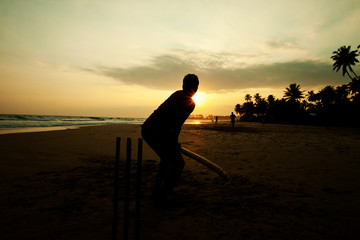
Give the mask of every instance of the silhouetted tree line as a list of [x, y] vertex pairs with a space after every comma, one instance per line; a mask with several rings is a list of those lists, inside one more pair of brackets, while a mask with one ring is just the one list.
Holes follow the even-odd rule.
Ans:
[[328, 85], [316, 93], [312, 90], [305, 94], [296, 83], [290, 85], [284, 92], [283, 98], [277, 100], [273, 95], [269, 95], [265, 100], [258, 92], [253, 97], [248, 93], [245, 97], [245, 103], [235, 105], [235, 112], [240, 115], [240, 121], [253, 121], [275, 123], [304, 124], [319, 125], [348, 126], [360, 126], [360, 78], [355, 72], [352, 67], [358, 63], [360, 44], [355, 51], [351, 51], [351, 46], [344, 46], [333, 52], [331, 57], [334, 61], [333, 70], [339, 71], [341, 68], [343, 76], [347, 75], [351, 80], [348, 84], [344, 84], [336, 87]]

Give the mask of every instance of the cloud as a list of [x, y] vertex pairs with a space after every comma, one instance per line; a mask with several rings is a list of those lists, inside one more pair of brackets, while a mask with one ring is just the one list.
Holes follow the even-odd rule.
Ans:
[[140, 66], [129, 68], [118, 68], [102, 67], [94, 70], [99, 73], [113, 78], [125, 84], [132, 84], [141, 85], [149, 88], [158, 89], [172, 89], [181, 86], [181, 81], [184, 76], [188, 73], [196, 72], [194, 66], [187, 63], [176, 57], [168, 55], [164, 55], [155, 57], [150, 65]]
[[283, 41], [275, 40], [270, 40], [266, 42], [266, 45], [270, 47], [270, 48], [274, 48], [276, 49], [280, 48], [291, 49], [299, 49], [299, 46], [295, 43]]
[[248, 65], [241, 63], [247, 59], [255, 58], [252, 56], [241, 56], [221, 54], [215, 54], [211, 55], [202, 53], [195, 53], [187, 54], [180, 52], [158, 56], [152, 59], [150, 63], [129, 68], [103, 67], [99, 67], [95, 69], [86, 69], [112, 78], [117, 80], [124, 84], [132, 84], [139, 85], [154, 89], [162, 89], [171, 90], [181, 88], [181, 82], [183, 77], [189, 73], [194, 73], [198, 75], [200, 79], [200, 85], [201, 91], [209, 92], [228, 91], [232, 91], [249, 88], [284, 88], [292, 83], [296, 83], [308, 89], [329, 85], [340, 85], [348, 82], [348, 79], [343, 78], [339, 73], [332, 71], [332, 67], [330, 62], [324, 62], [313, 60], [293, 61], [264, 64], [257, 64]]

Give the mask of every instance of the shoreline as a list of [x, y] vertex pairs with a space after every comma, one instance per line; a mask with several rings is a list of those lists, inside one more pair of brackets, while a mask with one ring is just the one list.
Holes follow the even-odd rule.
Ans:
[[[65, 130], [71, 130], [80, 128], [85, 127], [106, 126], [117, 125], [140, 125], [143, 123], [121, 123], [117, 124], [107, 124], [81, 125], [77, 125], [59, 126], [39, 127], [28, 127], [8, 128], [0, 128], [0, 135], [9, 134], [25, 133], [38, 132], [54, 131]], [[205, 120], [194, 120], [192, 119], [191, 121], [184, 123], [187, 125], [191, 125], [196, 124], [194, 125], [201, 124], [214, 124], [210, 122], [201, 122]], [[220, 123], [218, 124], [222, 124], [224, 123]]]
[[[117, 124], [109, 124], [79, 125], [56, 126], [38, 127], [30, 127], [8, 128], [0, 128], [0, 135], [15, 134], [27, 133], [40, 132], [57, 131], [68, 130], [73, 130], [86, 127], [106, 126], [123, 125], [140, 125], [143, 123], [121, 123]], [[345, 126], [310, 125], [304, 124], [297, 124], [275, 123], [248, 122], [235, 122], [235, 131], [239, 131], [239, 126], [250, 125], [278, 126], [301, 127], [317, 128], [332, 129], [360, 129], [359, 127]], [[220, 128], [226, 125], [229, 127], [231, 126], [230, 120], [219, 120], [217, 124], [208, 120], [201, 119], [197, 120], [192, 118], [190, 121], [184, 123], [184, 126], [189, 125], [207, 125], [216, 128], [216, 127]]]
[[25, 133], [40, 132], [52, 131], [69, 130], [77, 129], [81, 127], [82, 126], [56, 126], [52, 127], [33, 127], [15, 128], [4, 128], [0, 129], [0, 135], [11, 134]]

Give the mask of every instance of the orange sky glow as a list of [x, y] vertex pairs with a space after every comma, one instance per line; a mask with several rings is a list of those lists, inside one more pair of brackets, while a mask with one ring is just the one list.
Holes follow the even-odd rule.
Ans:
[[27, 114], [129, 117], [146, 117], [174, 91], [181, 89], [183, 77], [189, 73], [197, 74], [200, 81], [199, 92], [194, 98], [197, 105], [193, 114], [214, 115], [230, 115], [237, 103], [243, 103], [245, 95], [259, 93], [263, 97], [273, 94], [277, 98], [282, 98], [284, 89], [292, 83], [298, 83], [303, 91], [318, 90], [327, 85], [341, 85], [349, 81], [340, 74], [333, 71], [330, 57], [335, 50], [344, 45], [350, 45], [355, 49], [359, 44], [360, 1], [311, 0], [241, 1], [229, 0], [217, 1], [204, 5], [203, 1], [187, 0], [170, 3], [164, 0], [147, 1], [143, 0], [125, 1], [70, 0], [60, 1], [40, 1], [36, 4], [26, 0], [6, 1], [0, 2], [0, 114]]

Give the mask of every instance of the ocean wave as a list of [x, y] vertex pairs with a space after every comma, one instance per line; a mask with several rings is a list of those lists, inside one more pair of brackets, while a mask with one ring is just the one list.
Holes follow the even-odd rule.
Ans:
[[140, 124], [144, 122], [145, 118], [132, 118], [110, 117], [102, 117], [80, 116], [57, 116], [35, 115], [28, 115], [6, 114], [0, 114], [0, 128], [12, 128], [45, 127], [68, 126], [100, 125], [126, 124]]

